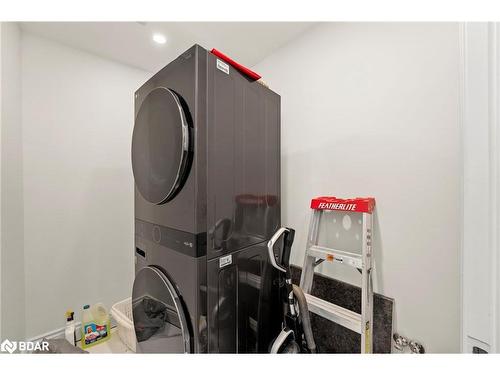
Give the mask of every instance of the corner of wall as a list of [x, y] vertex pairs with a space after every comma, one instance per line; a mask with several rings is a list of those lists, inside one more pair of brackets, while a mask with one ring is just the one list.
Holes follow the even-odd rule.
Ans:
[[25, 339], [25, 299], [24, 250], [24, 208], [22, 168], [23, 170], [22, 153], [21, 89], [21, 31], [19, 25], [13, 22], [2, 22], [1, 26], [0, 43], [1, 56], [0, 69], [1, 84], [0, 111], [1, 122], [0, 153], [0, 253], [0, 283], [1, 287], [0, 296], [1, 300], [0, 305], [1, 333], [3, 337], [14, 339]]
[[[2, 48], [2, 34], [3, 22], [0, 22], [0, 213], [2, 210], [2, 201], [1, 197], [2, 187], [1, 170], [2, 160], [1, 155], [2, 133], [2, 115], [1, 117], [2, 111], [2, 87], [3, 82], [2, 77], [2, 55], [3, 57]], [[0, 341], [2, 337], [2, 289], [1, 285], [2, 275], [2, 229], [1, 223], [2, 225], [1, 214], [0, 217]]]

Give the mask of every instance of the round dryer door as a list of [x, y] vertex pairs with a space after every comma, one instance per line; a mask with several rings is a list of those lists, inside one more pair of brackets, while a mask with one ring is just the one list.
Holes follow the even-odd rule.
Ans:
[[187, 353], [191, 352], [187, 315], [184, 310], [181, 300], [172, 283], [160, 269], [153, 266], [149, 266], [140, 270], [136, 276], [133, 287], [132, 306], [134, 326], [137, 342], [137, 352], [148, 353]]
[[172, 200], [182, 187], [189, 170], [191, 154], [190, 149], [191, 142], [190, 138], [187, 111], [183, 102], [177, 93], [165, 87], [159, 87], [154, 89], [147, 95], [142, 103], [135, 120], [132, 143], [132, 166], [136, 185], [141, 195], [148, 201], [155, 204], [161, 204]]

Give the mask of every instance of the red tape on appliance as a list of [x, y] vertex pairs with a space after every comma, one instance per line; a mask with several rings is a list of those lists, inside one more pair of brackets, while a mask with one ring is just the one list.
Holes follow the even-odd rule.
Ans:
[[355, 212], [372, 213], [375, 207], [375, 199], [370, 197], [366, 198], [343, 199], [335, 197], [319, 197], [311, 199], [311, 208], [317, 210], [335, 210]]
[[221, 52], [214, 48], [214, 49], [211, 50], [211, 53], [223, 60], [248, 77], [253, 80], [258, 80], [262, 77], [260, 75], [246, 67], [236, 62]]

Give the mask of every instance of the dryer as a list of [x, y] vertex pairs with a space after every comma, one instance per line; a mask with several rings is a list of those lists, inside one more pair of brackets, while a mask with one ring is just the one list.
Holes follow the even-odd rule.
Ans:
[[132, 140], [132, 165], [135, 182], [135, 241], [136, 275], [133, 290], [133, 315], [139, 352], [267, 352], [270, 341], [279, 332], [281, 307], [277, 293], [278, 275], [268, 262], [266, 243], [280, 225], [280, 97], [270, 89], [249, 79], [201, 47], [195, 45], [165, 67], [135, 92], [135, 121]]

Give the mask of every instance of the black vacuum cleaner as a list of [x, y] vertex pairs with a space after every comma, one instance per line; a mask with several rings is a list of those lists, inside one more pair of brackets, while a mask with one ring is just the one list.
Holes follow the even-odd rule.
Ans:
[[[270, 259], [272, 266], [282, 272], [283, 276], [280, 281], [280, 286], [281, 290], [280, 295], [283, 300], [284, 311], [283, 315], [282, 329], [280, 333], [273, 342], [270, 349], [270, 353], [285, 353], [289, 354], [300, 353], [316, 353], [316, 347], [313, 336], [307, 302], [303, 292], [300, 287], [292, 283], [290, 266], [289, 262], [292, 246], [294, 239], [295, 230], [290, 228], [281, 227], [268, 242], [268, 250]], [[283, 236], [281, 249], [276, 255], [274, 251], [274, 246]]]

